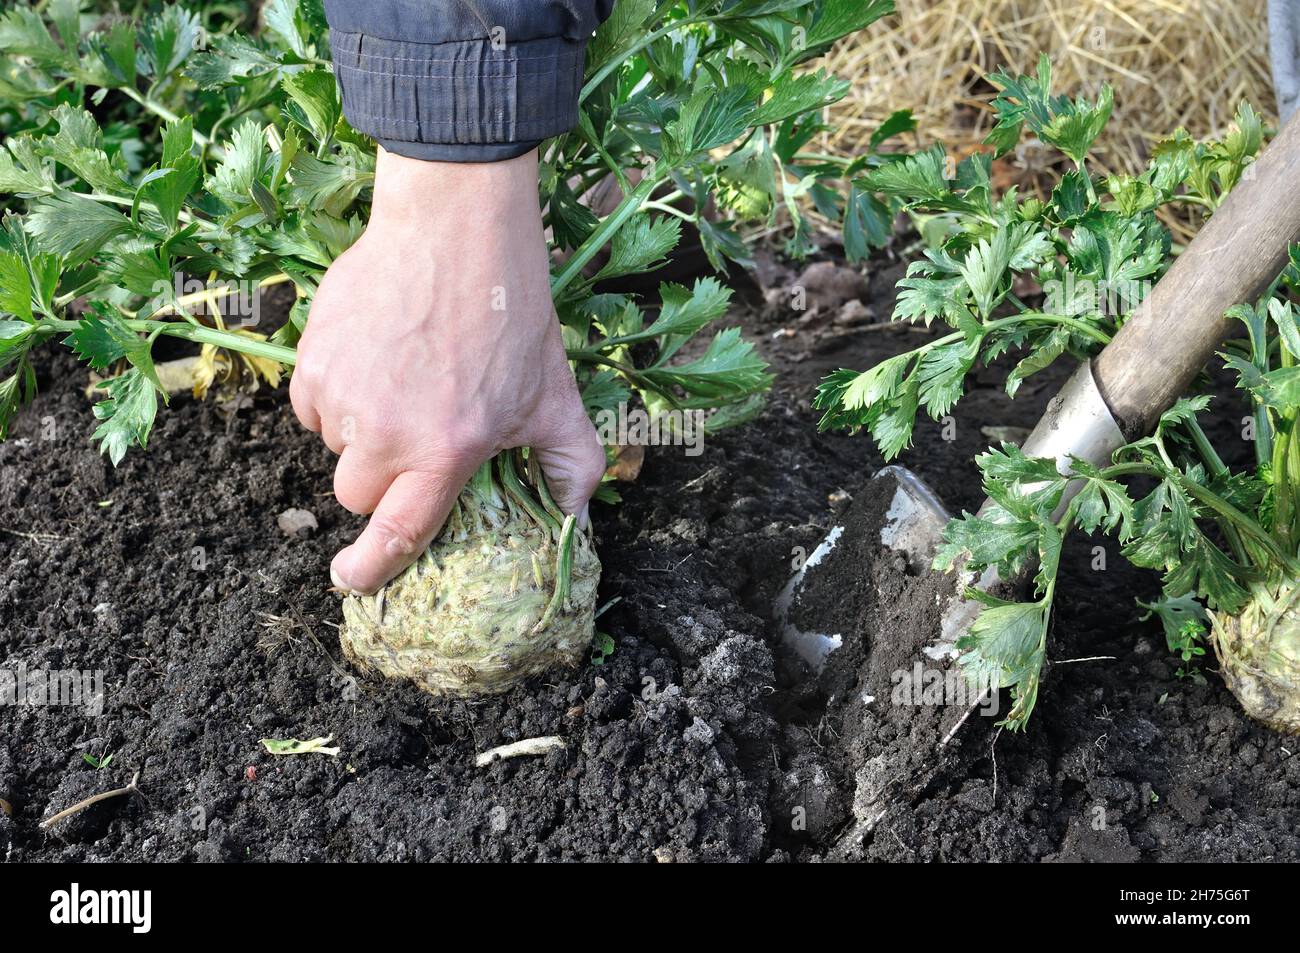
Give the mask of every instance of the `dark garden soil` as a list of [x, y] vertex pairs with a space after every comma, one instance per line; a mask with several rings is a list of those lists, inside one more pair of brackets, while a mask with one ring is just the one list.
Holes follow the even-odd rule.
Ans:
[[[934, 634], [940, 581], [879, 546], [880, 461], [867, 438], [817, 434], [808, 395], [826, 369], [865, 366], [925, 339], [921, 331], [873, 327], [887, 318], [900, 265], [882, 256], [865, 283], [826, 264], [805, 279], [811, 310], [790, 312], [786, 290], [794, 273], [770, 264], [758, 273], [769, 294], [735, 313], [777, 367], [778, 388], [759, 422], [709, 439], [701, 456], [653, 447], [621, 507], [594, 507], [605, 602], [619, 600], [598, 622], [617, 646], [609, 659], [481, 703], [434, 701], [405, 686], [358, 679], [339, 655], [339, 599], [326, 589], [328, 560], [363, 525], [331, 499], [331, 454], [295, 423], [284, 393], [263, 394], [236, 407], [178, 399], [162, 414], [150, 447], [115, 470], [90, 445], [84, 373], [60, 355], [41, 366], [42, 394], [0, 450], [0, 669], [103, 671], [103, 714], [39, 704], [0, 707], [0, 850], [6, 860], [818, 860], [1297, 860], [1300, 849], [1300, 747], [1246, 720], [1207, 661], [1205, 685], [1177, 677], [1158, 624], [1138, 622], [1133, 600], [1156, 595], [1157, 579], [1127, 567], [1110, 541], [1078, 540], [1067, 551], [1050, 654], [1050, 666], [1029, 731], [1012, 735], [978, 714], [933, 758], [938, 714], [887, 707], [890, 671], [911, 666], [912, 649]], [[906, 460], [954, 510], [980, 504], [973, 454], [1032, 425], [1069, 368], [1027, 382], [1014, 403], [1001, 394], [998, 369], [982, 372], [958, 408], [953, 432], [925, 421]], [[797, 556], [843, 522], [862, 531], [831, 555], [823, 591], [846, 643], [819, 680], [779, 648], [769, 608]], [[475, 768], [476, 751], [547, 734], [564, 737], [567, 748]], [[117, 797], [43, 832], [40, 821], [92, 794], [125, 785], [138, 771], [140, 796]], [[258, 740], [331, 736], [341, 754], [271, 757]], [[286, 536], [276, 519], [287, 509], [310, 510], [319, 526]], [[1106, 571], [1093, 570], [1095, 544], [1106, 547]], [[1235, 409], [1221, 426], [1231, 440]]]

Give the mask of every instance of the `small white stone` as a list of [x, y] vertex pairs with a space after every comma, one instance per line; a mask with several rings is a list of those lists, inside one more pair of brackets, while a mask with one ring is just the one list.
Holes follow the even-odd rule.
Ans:
[[281, 531], [287, 536], [292, 537], [308, 535], [318, 529], [318, 522], [313, 513], [305, 509], [291, 508], [279, 514], [277, 518], [277, 523]]

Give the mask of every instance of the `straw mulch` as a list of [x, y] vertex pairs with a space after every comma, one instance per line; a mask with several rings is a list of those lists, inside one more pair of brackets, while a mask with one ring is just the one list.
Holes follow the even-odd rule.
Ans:
[[[1220, 134], [1231, 122], [1238, 103], [1245, 98], [1276, 126], [1276, 110], [1268, 58], [1266, 0], [899, 0], [898, 12], [846, 41], [830, 55], [829, 69], [855, 83], [849, 97], [832, 109], [828, 147], [844, 155], [860, 152], [881, 120], [897, 109], [912, 108], [918, 120], [920, 143], [944, 142], [957, 156], [977, 149], [993, 120], [987, 104], [995, 92], [982, 78], [992, 71], [1032, 72], [1041, 51], [1052, 57], [1055, 92], [1094, 95], [1102, 82], [1115, 88], [1115, 113], [1093, 154], [1097, 171], [1133, 172], [1142, 170], [1152, 145], [1181, 126], [1196, 138]], [[1039, 189], [1048, 181], [1047, 169], [1035, 168], [1035, 150], [1022, 148], [1003, 165], [1002, 176]]]

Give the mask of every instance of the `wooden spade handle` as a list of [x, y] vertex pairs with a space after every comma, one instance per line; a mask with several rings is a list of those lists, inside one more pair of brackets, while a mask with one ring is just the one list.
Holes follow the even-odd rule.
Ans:
[[1158, 284], [1092, 364], [1097, 387], [1128, 440], [1148, 434], [1160, 416], [1187, 388], [1231, 330], [1225, 311], [1237, 304], [1255, 302], [1286, 265], [1289, 245], [1300, 240], [1300, 117], [1298, 113], [1272, 141]]

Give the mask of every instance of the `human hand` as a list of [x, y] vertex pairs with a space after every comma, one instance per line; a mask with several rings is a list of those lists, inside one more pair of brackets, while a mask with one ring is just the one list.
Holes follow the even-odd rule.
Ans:
[[605, 471], [605, 453], [584, 409], [565, 353], [550, 294], [548, 258], [538, 201], [537, 153], [497, 163], [435, 163], [406, 158], [380, 150], [371, 220], [363, 236], [329, 268], [314, 299], [289, 393], [302, 425], [318, 433], [339, 457], [334, 480], [335, 496], [348, 511], [372, 516], [361, 537], [334, 557], [330, 576], [339, 589], [372, 593], [414, 561], [437, 534], [463, 486], [482, 463], [503, 449], [526, 446], [536, 453], [556, 504], [585, 523], [587, 503]]

